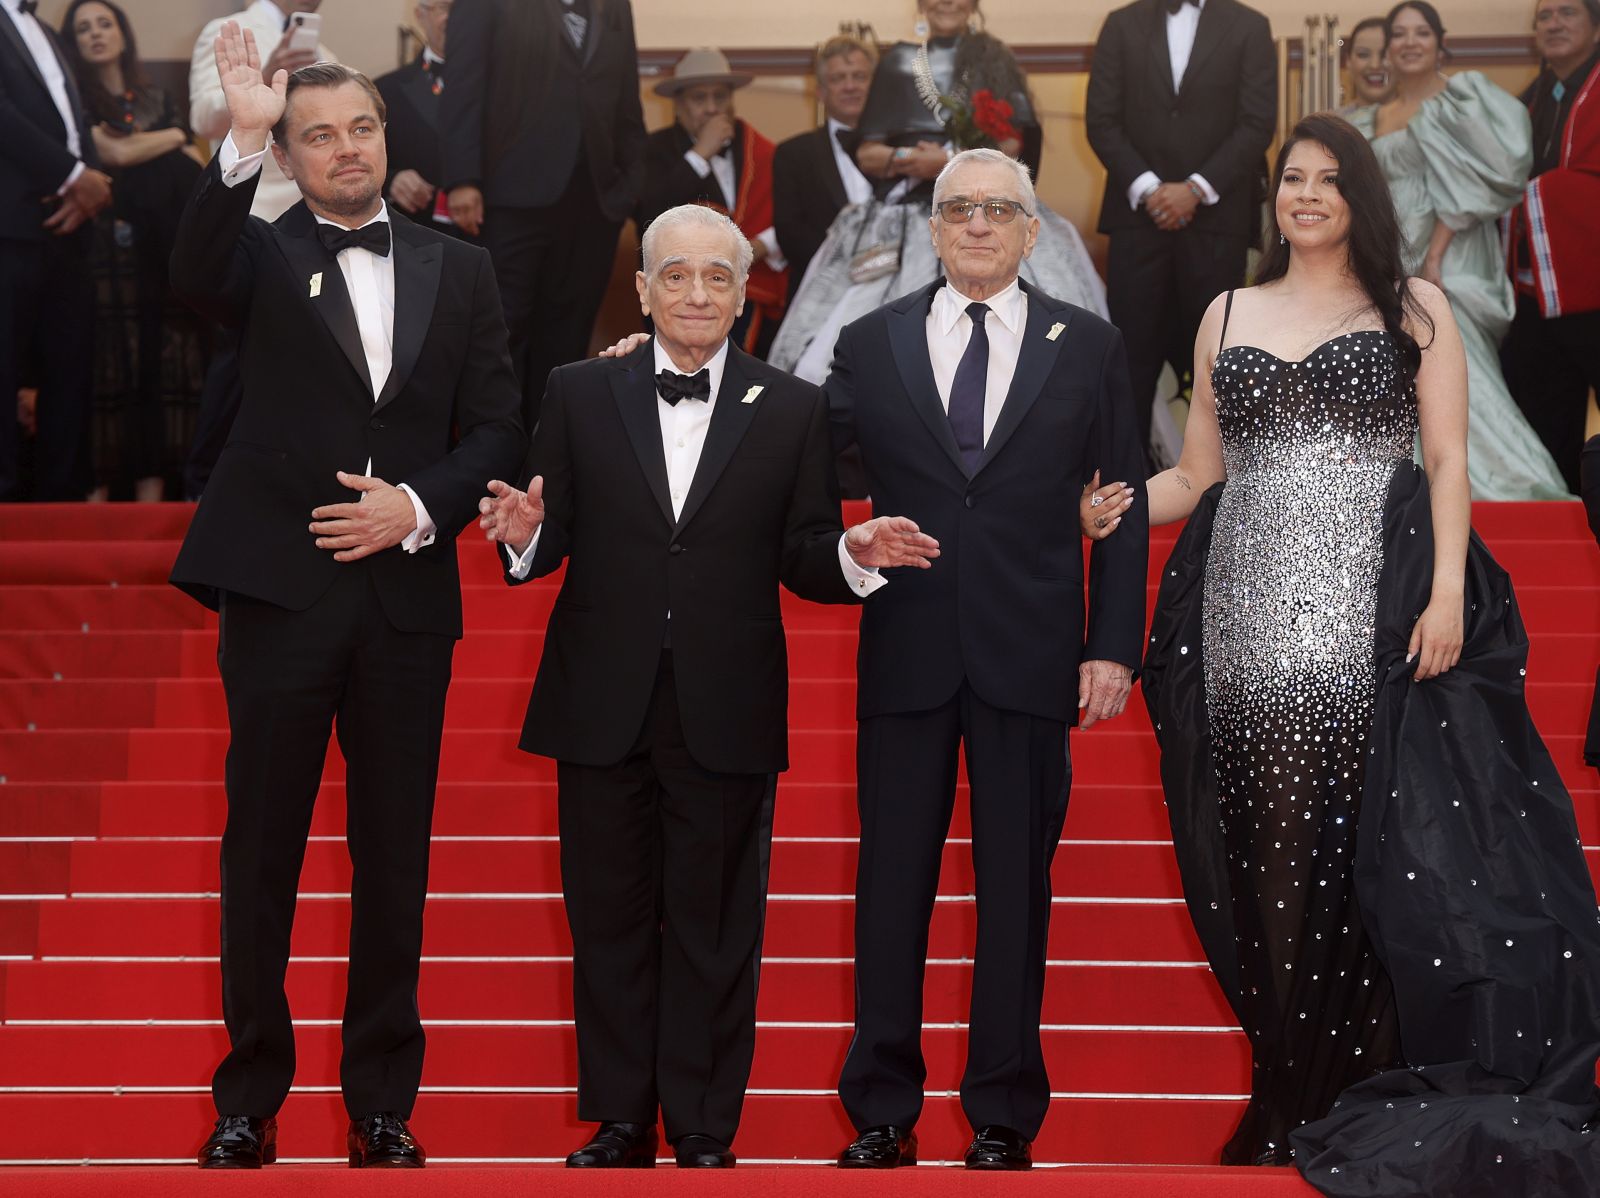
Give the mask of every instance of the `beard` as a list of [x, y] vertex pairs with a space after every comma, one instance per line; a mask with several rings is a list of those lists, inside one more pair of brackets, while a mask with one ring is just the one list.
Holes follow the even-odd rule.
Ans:
[[359, 215], [371, 209], [380, 196], [382, 182], [375, 173], [362, 178], [353, 179], [344, 185], [328, 179], [326, 189], [313, 197], [320, 208], [335, 216], [350, 217]]

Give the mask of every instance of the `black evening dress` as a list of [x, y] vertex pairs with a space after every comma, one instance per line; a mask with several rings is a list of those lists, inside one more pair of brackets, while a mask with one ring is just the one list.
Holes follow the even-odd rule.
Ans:
[[1431, 594], [1433, 539], [1426, 476], [1411, 462], [1417, 399], [1387, 332], [1369, 329], [1335, 337], [1298, 362], [1241, 344], [1220, 350], [1212, 377], [1227, 477], [1202, 498], [1165, 567], [1142, 685], [1162, 752], [1162, 773], [1188, 906], [1214, 972], [1252, 1045], [1252, 1093], [1223, 1163], [1293, 1164], [1325, 1195], [1402, 1198], [1506, 1198], [1600, 1193], [1596, 1060], [1600, 1053], [1600, 923], [1569, 797], [1528, 715], [1523, 689], [1528, 644], [1508, 578], [1474, 535], [1467, 561], [1465, 642], [1459, 666], [1437, 679], [1413, 685], [1406, 653], [1412, 626]]

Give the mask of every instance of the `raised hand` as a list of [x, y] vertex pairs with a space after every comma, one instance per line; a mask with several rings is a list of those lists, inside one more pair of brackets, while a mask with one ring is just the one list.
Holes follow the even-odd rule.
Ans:
[[931, 567], [933, 558], [939, 557], [939, 544], [935, 539], [921, 532], [916, 523], [906, 517], [884, 516], [851, 527], [845, 533], [845, 547], [853, 561], [865, 568], [912, 566], [925, 569]]
[[543, 478], [536, 475], [530, 482], [528, 492], [523, 492], [500, 480], [492, 480], [487, 484], [491, 494], [479, 500], [479, 527], [486, 531], [486, 539], [510, 546], [518, 554], [524, 553], [544, 519], [545, 505], [542, 496]]
[[287, 70], [276, 70], [269, 81], [263, 78], [260, 57], [252, 31], [242, 29], [236, 21], [229, 21], [224, 24], [215, 41], [215, 55], [220, 80], [228, 108], [235, 146], [243, 156], [254, 153], [264, 147], [267, 134], [282, 116], [286, 102]]

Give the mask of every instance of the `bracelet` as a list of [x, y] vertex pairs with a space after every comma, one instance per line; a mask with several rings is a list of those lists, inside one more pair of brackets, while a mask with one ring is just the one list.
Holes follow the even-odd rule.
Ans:
[[1206, 203], [1206, 196], [1202, 189], [1192, 179], [1185, 181], [1188, 187], [1198, 202], [1202, 205]]

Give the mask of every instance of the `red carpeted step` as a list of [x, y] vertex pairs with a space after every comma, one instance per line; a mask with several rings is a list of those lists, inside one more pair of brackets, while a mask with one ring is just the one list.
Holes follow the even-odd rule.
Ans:
[[[116, 538], [129, 541], [180, 540], [188, 529], [195, 505], [186, 503], [130, 504], [35, 503], [0, 505], [0, 542], [34, 541], [59, 542]], [[76, 553], [80, 546], [62, 546], [63, 553]]]
[[[42, 1084], [100, 1088], [205, 1085], [228, 1045], [220, 1022], [204, 1026], [0, 1026], [0, 1090]], [[1124, 1093], [1241, 1093], [1248, 1090], [1248, 1045], [1241, 1033], [1205, 1031], [1113, 1031], [1047, 1027], [1041, 1036], [1053, 1089], [1063, 1093], [1102, 1089], [1112, 1077]], [[430, 1087], [570, 1086], [576, 1074], [576, 1048], [571, 1026], [563, 1021], [543, 1026], [466, 1026], [433, 1023], [424, 1012], [428, 1024], [424, 1084]], [[826, 1090], [834, 1088], [853, 1030], [845, 1024], [805, 1027], [765, 1023], [759, 1025], [750, 1087]], [[336, 1025], [300, 1025], [296, 1031], [297, 1085], [337, 1086], [341, 1035]], [[925, 1027], [922, 1038], [931, 1086], [943, 1086], [962, 1076], [967, 1042], [966, 1027]]]
[[[164, 899], [76, 899], [37, 903], [37, 952], [42, 956], [216, 957], [220, 947], [216, 898]], [[1047, 942], [1051, 960], [1199, 962], [1202, 956], [1185, 908], [1174, 900], [1109, 903], [1057, 895]], [[437, 957], [571, 955], [571, 942], [559, 897], [520, 899], [436, 898], [430, 902], [425, 922], [424, 953]], [[852, 897], [795, 899], [776, 894], [768, 903], [764, 951], [773, 957], [848, 957], [853, 934], [854, 903]], [[349, 904], [345, 898], [302, 898], [298, 904], [291, 949], [298, 958], [345, 956], [350, 927]], [[930, 927], [929, 953], [937, 958], [958, 958], [972, 954], [976, 928], [974, 904], [965, 896], [950, 896], [936, 904]]]
[[99, 831], [102, 785], [90, 783], [7, 784], [0, 788], [0, 837], [85, 837], [94, 835]]

